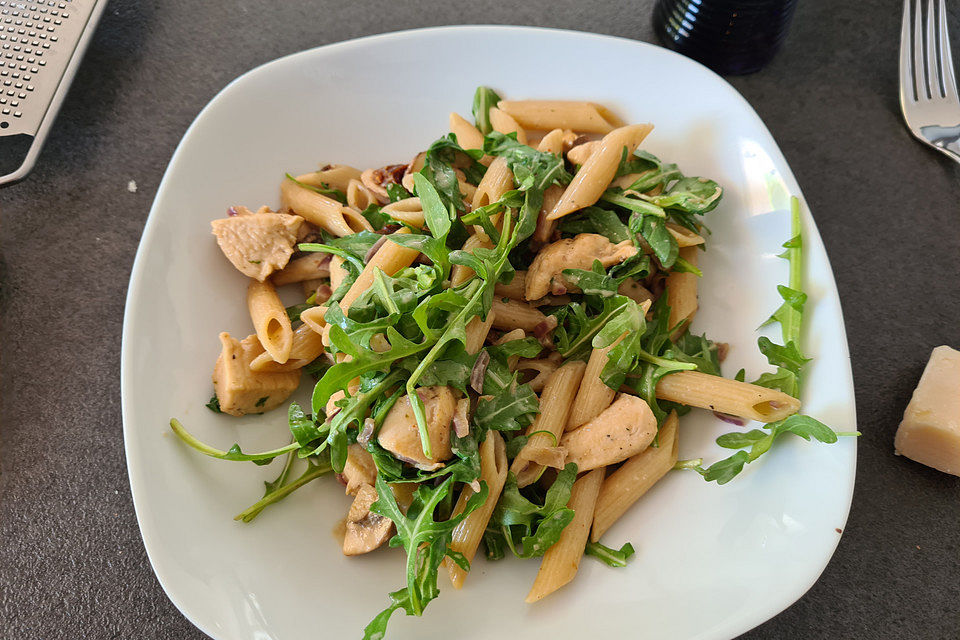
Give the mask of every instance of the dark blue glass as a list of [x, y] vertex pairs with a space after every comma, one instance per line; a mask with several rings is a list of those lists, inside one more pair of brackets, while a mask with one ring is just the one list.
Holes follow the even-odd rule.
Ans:
[[786, 36], [797, 0], [657, 0], [653, 16], [654, 28], [664, 46], [699, 61], [720, 74], [729, 75], [752, 73], [760, 69], [773, 58]]

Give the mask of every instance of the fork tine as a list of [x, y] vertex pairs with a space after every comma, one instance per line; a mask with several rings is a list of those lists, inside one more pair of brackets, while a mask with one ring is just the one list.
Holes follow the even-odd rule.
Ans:
[[935, 44], [935, 26], [936, 12], [934, 9], [934, 0], [927, 0], [927, 7], [925, 25], [925, 66], [927, 78], [929, 94], [931, 98], [936, 99], [942, 97], [942, 92], [940, 86], [937, 57], [938, 53]]
[[923, 42], [923, 35], [921, 25], [922, 15], [921, 17], [922, 9], [921, 0], [917, 0], [914, 13], [913, 52], [913, 69], [917, 100], [921, 101], [929, 99], [925, 77]]
[[957, 93], [953, 62], [947, 25], [947, 18], [944, 0], [938, 0], [939, 26], [939, 55], [941, 74], [941, 78], [944, 90], [945, 97], [956, 97]]
[[911, 62], [911, 45], [910, 12], [911, 0], [904, 0], [903, 9], [900, 50], [900, 62], [899, 66], [900, 74], [900, 92], [901, 104], [905, 104], [916, 102], [916, 94], [914, 88], [913, 70]]

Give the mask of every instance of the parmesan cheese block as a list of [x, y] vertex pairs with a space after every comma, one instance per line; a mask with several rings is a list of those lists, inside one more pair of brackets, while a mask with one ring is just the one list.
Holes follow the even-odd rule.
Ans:
[[945, 473], [960, 475], [960, 352], [946, 346], [940, 346], [935, 348], [907, 407], [895, 438], [895, 452]]

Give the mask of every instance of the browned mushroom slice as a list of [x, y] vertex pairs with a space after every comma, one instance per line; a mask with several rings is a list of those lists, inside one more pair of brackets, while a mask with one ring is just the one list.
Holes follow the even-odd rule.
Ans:
[[377, 500], [378, 496], [376, 489], [367, 483], [359, 487], [355, 498], [349, 510], [345, 527], [345, 534], [342, 549], [344, 555], [351, 556], [367, 553], [379, 547], [389, 539], [394, 523], [388, 518], [370, 511], [370, 506]]
[[346, 494], [356, 495], [363, 485], [374, 485], [376, 477], [377, 470], [371, 454], [359, 444], [349, 445], [346, 461], [343, 470], [337, 477], [346, 485]]

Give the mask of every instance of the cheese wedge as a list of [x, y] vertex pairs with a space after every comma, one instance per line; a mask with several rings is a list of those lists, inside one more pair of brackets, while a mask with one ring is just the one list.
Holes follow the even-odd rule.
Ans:
[[907, 407], [895, 438], [895, 452], [945, 473], [960, 475], [960, 352], [947, 346], [940, 346], [935, 348]]

